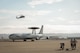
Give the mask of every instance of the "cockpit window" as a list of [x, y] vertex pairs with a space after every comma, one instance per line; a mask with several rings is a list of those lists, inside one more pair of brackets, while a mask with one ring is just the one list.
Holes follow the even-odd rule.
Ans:
[[14, 34], [9, 35], [12, 36], [16, 34]]

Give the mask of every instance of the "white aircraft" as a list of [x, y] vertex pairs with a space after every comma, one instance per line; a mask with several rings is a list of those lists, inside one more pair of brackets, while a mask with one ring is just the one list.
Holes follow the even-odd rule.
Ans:
[[9, 35], [9, 39], [13, 40], [13, 42], [16, 40], [21, 40], [25, 41], [29, 39], [29, 40], [34, 41], [34, 40], [38, 40], [43, 37], [43, 24], [42, 26], [39, 33], [38, 34], [32, 33], [34, 34], [11, 34]]

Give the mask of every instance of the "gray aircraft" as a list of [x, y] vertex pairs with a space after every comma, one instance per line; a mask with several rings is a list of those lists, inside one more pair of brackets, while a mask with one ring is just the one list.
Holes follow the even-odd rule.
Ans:
[[9, 39], [13, 40], [13, 42], [16, 40], [23, 40], [24, 41], [28, 40], [35, 41], [33, 40], [38, 40], [43, 37], [43, 24], [42, 26], [39, 33], [38, 34], [32, 33], [34, 34], [11, 34], [9, 35]]
[[18, 19], [22, 18], [26, 18], [25, 17], [24, 15], [19, 15], [15, 17]]

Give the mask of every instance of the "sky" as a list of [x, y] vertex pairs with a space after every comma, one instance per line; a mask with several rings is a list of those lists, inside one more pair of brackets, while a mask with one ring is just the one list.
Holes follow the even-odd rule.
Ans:
[[[44, 25], [44, 33], [80, 33], [80, 0], [0, 0], [0, 33], [31, 33], [31, 30], [27, 28], [33, 26], [41, 27], [41, 25]], [[21, 16], [19, 15], [24, 15], [25, 17], [26, 18], [16, 19], [16, 16]], [[39, 30], [36, 31], [39, 32]]]

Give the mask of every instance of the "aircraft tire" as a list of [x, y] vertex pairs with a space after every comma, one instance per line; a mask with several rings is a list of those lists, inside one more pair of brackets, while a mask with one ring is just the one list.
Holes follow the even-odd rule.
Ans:
[[26, 41], [26, 39], [22, 40], [25, 41]]
[[14, 42], [16, 40], [13, 39], [12, 41]]
[[33, 42], [35, 40], [30, 40]]
[[37, 37], [36, 40], [39, 40], [41, 38]]
[[49, 39], [49, 37], [46, 37], [46, 39]]

